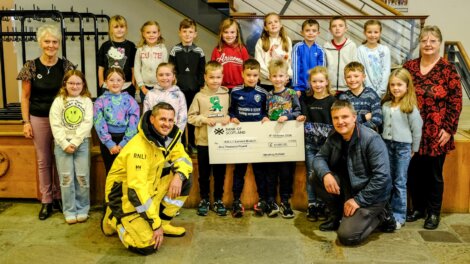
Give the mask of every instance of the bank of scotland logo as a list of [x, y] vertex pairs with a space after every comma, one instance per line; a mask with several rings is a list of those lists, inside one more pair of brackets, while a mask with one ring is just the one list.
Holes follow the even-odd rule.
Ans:
[[222, 135], [224, 133], [224, 129], [222, 128], [216, 128], [214, 131], [215, 134], [218, 135]]

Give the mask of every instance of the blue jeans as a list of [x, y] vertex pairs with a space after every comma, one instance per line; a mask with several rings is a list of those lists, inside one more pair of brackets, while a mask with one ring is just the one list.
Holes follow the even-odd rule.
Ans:
[[63, 206], [63, 213], [66, 219], [70, 219], [79, 216], [87, 216], [90, 208], [90, 190], [89, 186], [90, 172], [90, 151], [89, 140], [87, 137], [73, 154], [66, 153], [61, 147], [56, 144], [54, 150], [60, 182]]
[[307, 143], [305, 146], [305, 152], [306, 176], [307, 178], [306, 182], [306, 186], [308, 201], [309, 204], [314, 202], [317, 198], [315, 194], [314, 189], [313, 183], [309, 180], [309, 178], [314, 176], [314, 171], [313, 166], [314, 158], [317, 153], [319, 150], [315, 148], [310, 144]]
[[388, 149], [389, 156], [390, 160], [390, 171], [392, 180], [391, 205], [393, 214], [397, 222], [401, 224], [405, 224], [407, 205], [407, 180], [408, 168], [411, 158], [411, 143], [405, 143], [387, 140], [384, 140]]

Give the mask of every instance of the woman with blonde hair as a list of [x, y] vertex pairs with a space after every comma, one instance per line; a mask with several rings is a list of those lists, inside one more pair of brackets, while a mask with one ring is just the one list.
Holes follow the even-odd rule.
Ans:
[[423, 130], [419, 150], [411, 160], [408, 172], [408, 188], [411, 199], [413, 211], [408, 214], [406, 221], [412, 222], [425, 217], [424, 229], [436, 229], [439, 225], [444, 185], [443, 178], [443, 168], [446, 154], [455, 148], [453, 136], [456, 132], [462, 105], [462, 90], [459, 76], [454, 66], [446, 60], [440, 57], [440, 49], [442, 42], [442, 35], [440, 29], [436, 26], [425, 26], [422, 30], [419, 37], [420, 45], [420, 57], [406, 62], [403, 67], [411, 73], [416, 91], [418, 106], [423, 122]]
[[71, 62], [64, 58], [62, 59], [58, 57], [62, 37], [60, 29], [56, 26], [47, 24], [40, 27], [37, 32], [37, 39], [42, 52], [40, 56], [33, 60], [28, 60], [18, 74], [17, 79], [22, 81], [21, 108], [23, 123], [23, 132], [25, 137], [32, 139], [35, 147], [38, 165], [38, 170], [39, 190], [41, 194], [42, 207], [39, 213], [39, 219], [44, 220], [48, 218], [52, 212], [53, 207], [58, 210], [62, 210], [62, 206], [60, 188], [58, 176], [54, 173], [53, 162], [53, 153], [52, 149], [53, 137], [49, 120], [49, 112], [53, 101], [62, 85], [63, 76], [67, 71], [75, 68]]

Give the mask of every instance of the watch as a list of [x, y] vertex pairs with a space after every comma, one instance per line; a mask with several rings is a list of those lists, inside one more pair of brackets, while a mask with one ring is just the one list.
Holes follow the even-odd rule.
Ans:
[[184, 181], [188, 179], [181, 173], [179, 172], [175, 172], [180, 176], [178, 177], [182, 180], [180, 181]]

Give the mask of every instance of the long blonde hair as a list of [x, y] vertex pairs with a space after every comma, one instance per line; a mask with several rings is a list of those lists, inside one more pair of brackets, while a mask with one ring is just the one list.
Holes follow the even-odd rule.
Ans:
[[[331, 83], [329, 77], [328, 70], [326, 67], [320, 66], [316, 66], [308, 71], [309, 76], [308, 80], [309, 84], [314, 75], [318, 74], [322, 74], [324, 76], [328, 83], [326, 89], [326, 94], [330, 95], [334, 95], [335, 93], [331, 88]], [[314, 93], [311, 87], [310, 88], [310, 89], [306, 91], [307, 96], [313, 96]]]
[[394, 101], [395, 97], [393, 95], [390, 90], [390, 85], [392, 78], [397, 78], [404, 82], [407, 87], [407, 91], [400, 101], [400, 110], [405, 113], [411, 113], [416, 106], [417, 108], [417, 100], [415, 90], [413, 83], [412, 77], [408, 70], [404, 68], [398, 68], [393, 71], [390, 75], [387, 90], [381, 102], [383, 104], [389, 101]]
[[[269, 33], [265, 28], [266, 26], [267, 18], [271, 16], [277, 16], [280, 22], [280, 15], [276, 13], [272, 12], [265, 15], [263, 25], [264, 25], [262, 33], [260, 38], [262, 42], [262, 47], [265, 52], [269, 51], [270, 46]], [[288, 37], [286, 32], [283, 26], [281, 24], [281, 30], [280, 28], [279, 36], [281, 39], [282, 45], [282, 49], [286, 52], [288, 52], [289, 48]]]
[[242, 41], [241, 41], [239, 25], [237, 21], [231, 18], [228, 18], [223, 20], [220, 24], [219, 29], [218, 41], [217, 48], [220, 52], [222, 49], [225, 43], [223, 39], [223, 34], [224, 30], [225, 30], [233, 25], [236, 25], [237, 35], [235, 42], [237, 47], [241, 49], [244, 45]]
[[158, 38], [156, 44], [160, 44], [164, 42], [164, 39], [162, 35], [159, 23], [156, 21], [147, 21], [140, 27], [141, 38], [137, 46], [137, 47], [141, 47], [147, 44], [145, 39], [143, 35], [145, 28], [145, 27], [154, 25], [155, 26], [156, 26], [159, 32], [160, 33]]
[[126, 29], [126, 35], [128, 31], [127, 21], [123, 16], [119, 15], [114, 15], [116, 16], [111, 17], [109, 21], [109, 29], [108, 34], [110, 38], [111, 41], [114, 41], [112, 34], [112, 29], [114, 26], [115, 25], [124, 26]]

